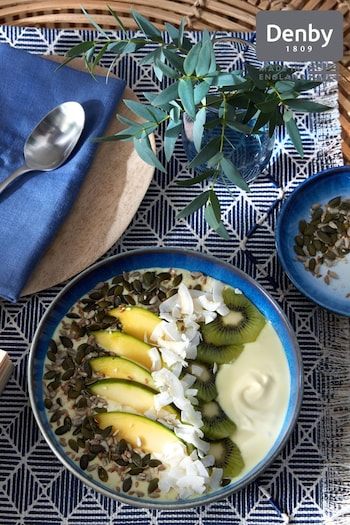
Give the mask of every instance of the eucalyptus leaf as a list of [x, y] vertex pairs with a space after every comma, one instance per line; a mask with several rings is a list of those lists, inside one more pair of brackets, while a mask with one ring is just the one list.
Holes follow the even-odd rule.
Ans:
[[292, 99], [294, 100], [289, 99], [286, 103], [292, 110], [304, 112], [313, 112], [311, 113], [321, 112], [332, 109], [331, 107], [326, 105], [315, 102], [310, 100], [304, 99]]
[[221, 218], [221, 208], [219, 200], [214, 190], [210, 190], [209, 200], [208, 204], [210, 203], [211, 208], [212, 206], [213, 213], [218, 224], [220, 222]]
[[301, 157], [302, 159], [304, 155], [304, 154], [302, 142], [300, 134], [294, 118], [290, 118], [286, 123], [286, 129], [291, 140], [295, 148]]
[[164, 61], [164, 55], [162, 49], [163, 48], [157, 48], [157, 49], [150, 51], [140, 59], [139, 64], [141, 66], [148, 65], [152, 65], [158, 60]]
[[220, 221], [220, 217], [218, 221], [213, 207], [210, 201], [208, 201], [205, 207], [205, 217], [206, 221], [211, 228], [215, 230], [219, 227]]
[[184, 77], [179, 80], [178, 91], [179, 96], [183, 106], [184, 110], [192, 120], [194, 120], [196, 111], [195, 110], [194, 95], [194, 91], [192, 82], [189, 77]]
[[146, 36], [153, 40], [158, 41], [162, 41], [162, 35], [159, 29], [145, 17], [133, 9], [130, 10], [130, 11], [136, 23], [140, 29]]
[[197, 66], [199, 60], [201, 48], [202, 48], [202, 41], [198, 41], [192, 48], [187, 55], [184, 61], [183, 65], [185, 74], [189, 76], [193, 74]]
[[283, 115], [283, 121], [286, 123], [293, 118], [293, 113], [290, 109], [286, 108], [285, 109]]
[[205, 81], [203, 81], [195, 85], [194, 90], [194, 101], [195, 105], [199, 105], [200, 101], [201, 103], [208, 93], [211, 87], [209, 83]]
[[206, 108], [204, 107], [197, 112], [196, 117], [193, 123], [193, 141], [197, 152], [199, 152], [201, 148], [202, 139], [204, 130], [204, 125], [206, 121]]
[[244, 65], [246, 66], [247, 74], [248, 78], [251, 78], [257, 88], [261, 89], [265, 89], [267, 85], [267, 81], [263, 79], [264, 75], [262, 75], [260, 70], [248, 62]]
[[120, 27], [124, 32], [125, 33], [127, 33], [127, 30], [121, 19], [118, 16], [114, 10], [108, 5], [108, 7], [107, 5], [109, 11], [113, 17], [117, 22]]
[[177, 217], [180, 218], [184, 218], [190, 215], [205, 205], [208, 200], [210, 193], [209, 189], [206, 191], [201, 193], [186, 206], [183, 210], [178, 213]]
[[162, 71], [163, 74], [167, 77], [171, 79], [175, 79], [178, 78], [178, 74], [176, 70], [175, 70], [170, 66], [166, 64], [161, 60], [157, 58], [155, 60], [155, 65], [158, 69]]
[[150, 110], [151, 106], [149, 106], [140, 102], [132, 100], [126, 100], [128, 99], [124, 100], [125, 105], [134, 113], [144, 120], [148, 120], [153, 116]]
[[322, 83], [319, 81], [313, 81], [311, 80], [299, 78], [295, 80], [295, 90], [300, 92], [307, 91], [311, 90], [319, 86]]
[[75, 58], [80, 56], [88, 51], [92, 48], [95, 49], [95, 42], [85, 42], [85, 41], [78, 44], [67, 52], [66, 55], [71, 58]]
[[133, 141], [135, 149], [140, 158], [149, 165], [154, 166], [159, 170], [166, 174], [166, 170], [163, 165], [162, 165], [153, 151], [151, 144], [148, 137], [143, 138], [145, 139], [140, 139], [134, 138]]
[[211, 39], [207, 39], [202, 45], [199, 54], [199, 58], [195, 67], [196, 75], [199, 77], [204, 77], [210, 71], [211, 59], [211, 53], [213, 46]]
[[164, 137], [164, 150], [167, 162], [172, 156], [174, 151], [175, 145], [181, 133], [182, 125], [181, 123], [177, 123], [173, 121], [170, 121], [166, 129]]
[[295, 82], [290, 80], [283, 80], [281, 81], [277, 81], [275, 85], [275, 87], [278, 91], [282, 93], [296, 89], [295, 88]]
[[163, 47], [162, 50], [165, 57], [168, 61], [171, 66], [178, 71], [179, 74], [184, 75], [184, 57], [178, 54], [177, 50], [171, 49], [167, 47]]
[[215, 230], [218, 235], [220, 235], [223, 239], [228, 240], [230, 239], [230, 235], [227, 230], [222, 221], [219, 224], [218, 228]]
[[265, 113], [261, 112], [257, 113], [255, 122], [253, 128], [253, 133], [257, 133], [258, 132], [271, 120], [272, 116], [272, 115], [276, 114], [277, 108], [273, 108], [271, 112], [267, 113], [266, 111]]
[[226, 121], [227, 123], [227, 127], [228, 127], [235, 130], [245, 134], [249, 134], [251, 133], [253, 129], [251, 125], [247, 124], [245, 124], [237, 120], [236, 120], [231, 119]]
[[167, 88], [163, 89], [159, 94], [154, 97], [152, 104], [156, 106], [163, 106], [167, 104], [178, 97], [179, 96], [178, 89], [178, 82], [173, 82], [175, 83], [170, 84]]
[[271, 113], [279, 105], [280, 101], [277, 95], [274, 95], [274, 96], [267, 100], [263, 102], [257, 103], [256, 106], [261, 112], [267, 113]]
[[248, 192], [250, 191], [250, 189], [248, 185], [238, 170], [230, 160], [226, 158], [223, 158], [221, 162], [221, 167], [225, 175], [230, 182], [244, 190]]
[[197, 175], [194, 176], [183, 181], [179, 181], [178, 180], [177, 185], [181, 186], [186, 187], [192, 186], [201, 182], [208, 179], [214, 175], [217, 171], [217, 170], [212, 169], [214, 170], [206, 170]]
[[177, 28], [173, 25], [171, 23], [165, 22], [164, 25], [174, 44], [177, 45], [178, 45], [179, 41], [179, 29]]
[[221, 142], [221, 137], [215, 137], [205, 144], [202, 148], [189, 164], [189, 168], [193, 168], [205, 163], [219, 151]]
[[107, 34], [105, 32], [99, 24], [97, 24], [95, 20], [89, 14], [83, 7], [82, 10], [82, 11], [89, 21], [95, 28], [98, 32], [106, 38], [108, 38]]

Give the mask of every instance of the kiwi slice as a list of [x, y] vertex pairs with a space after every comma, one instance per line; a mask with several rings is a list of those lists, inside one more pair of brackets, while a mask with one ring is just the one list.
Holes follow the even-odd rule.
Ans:
[[242, 457], [241, 453], [238, 447], [231, 439], [227, 437], [220, 440], [210, 442], [209, 454], [213, 455], [215, 459], [215, 466], [223, 469], [223, 473], [224, 477], [234, 478], [241, 472], [244, 466], [244, 461]]
[[203, 425], [201, 429], [206, 437], [211, 440], [217, 440], [231, 435], [235, 431], [236, 427], [235, 423], [229, 418], [223, 410], [218, 402], [214, 400], [207, 402], [200, 402], [198, 407], [202, 415]]
[[226, 288], [223, 293], [223, 299], [230, 311], [227, 315], [223, 316], [218, 315], [212, 322], [202, 326], [202, 334], [205, 341], [214, 345], [242, 344], [255, 341], [266, 322], [265, 318], [260, 312], [244, 294], [235, 292], [233, 288]]
[[224, 345], [218, 346], [214, 344], [203, 341], [197, 346], [197, 357], [200, 361], [208, 363], [217, 363], [218, 365], [222, 364], [229, 363], [236, 359], [242, 351], [244, 347], [243, 344], [238, 345], [236, 344]]
[[197, 360], [189, 361], [188, 368], [188, 372], [197, 378], [193, 385], [198, 391], [197, 395], [198, 399], [205, 401], [210, 401], [217, 397], [218, 394], [215, 382], [215, 375], [213, 371], [213, 366], [207, 363], [203, 363]]

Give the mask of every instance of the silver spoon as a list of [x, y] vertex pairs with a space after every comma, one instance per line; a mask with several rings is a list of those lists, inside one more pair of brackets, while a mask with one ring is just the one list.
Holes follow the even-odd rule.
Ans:
[[32, 132], [26, 141], [24, 147], [24, 165], [16, 170], [3, 181], [0, 184], [0, 194], [9, 184], [22, 175], [31, 171], [50, 171], [55, 169], [62, 165], [71, 153], [80, 137], [85, 123], [85, 113], [83, 108], [78, 102], [70, 101], [58, 106], [49, 112], [39, 123]]

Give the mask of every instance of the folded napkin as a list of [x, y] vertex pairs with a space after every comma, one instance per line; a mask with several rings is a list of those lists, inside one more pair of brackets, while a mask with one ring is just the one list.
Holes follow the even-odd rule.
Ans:
[[42, 57], [31, 54], [0, 43], [0, 76], [1, 80], [0, 95], [0, 182], [24, 162], [23, 150], [26, 139], [40, 120], [56, 106], [63, 102], [71, 100], [81, 103], [85, 111], [86, 122], [82, 135], [72, 155], [62, 167], [50, 172], [35, 172], [26, 174], [6, 188], [0, 196], [0, 296], [13, 302], [17, 300], [35, 265], [43, 254], [72, 206], [82, 183], [90, 167], [98, 145], [89, 139], [102, 136], [105, 129], [113, 114], [125, 88], [125, 82], [111, 77], [106, 84], [105, 77], [97, 77], [97, 81], [88, 74], [68, 67], [57, 69], [57, 63]]
[[13, 364], [9, 357], [8, 353], [1, 349], [0, 350], [0, 394], [1, 394], [12, 373], [13, 368]]

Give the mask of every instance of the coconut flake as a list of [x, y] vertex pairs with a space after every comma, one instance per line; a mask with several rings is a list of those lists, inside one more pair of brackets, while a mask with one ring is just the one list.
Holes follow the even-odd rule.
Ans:
[[[159, 308], [159, 314], [162, 319], [153, 332], [151, 338], [157, 344], [158, 356], [151, 349], [152, 375], [159, 393], [155, 395], [153, 417], [163, 422], [174, 431], [176, 435], [184, 441], [195, 446], [193, 453], [189, 456], [183, 443], [167, 444], [159, 458], [168, 467], [160, 472], [159, 488], [166, 492], [171, 489], [176, 489], [181, 499], [203, 493], [211, 487], [219, 487], [222, 476], [222, 469], [213, 469], [210, 475], [207, 469], [214, 464], [213, 456], [207, 455], [210, 447], [209, 443], [203, 439], [204, 435], [201, 429], [203, 422], [201, 412], [195, 408], [198, 404], [197, 389], [192, 388], [196, 378], [191, 374], [186, 374], [180, 379], [188, 359], [195, 359], [197, 355], [197, 347], [201, 340], [200, 323], [210, 323], [218, 314], [225, 315], [229, 312], [223, 300], [224, 285], [218, 281], [208, 278], [210, 288], [206, 291], [190, 289], [183, 283], [179, 284], [178, 292], [162, 303]], [[181, 421], [177, 416], [166, 411], [164, 407], [171, 404], [175, 405], [181, 412]], [[195, 368], [192, 372], [200, 376], [203, 369]], [[159, 362], [165, 365], [160, 369]]]
[[182, 443], [172, 443], [164, 446], [162, 454], [154, 454], [161, 462], [169, 468], [159, 471], [159, 481], [158, 485], [161, 490], [167, 492], [172, 489], [176, 489], [180, 498], [184, 499], [192, 496], [196, 494], [201, 494], [206, 491], [210, 483], [210, 475], [208, 471], [201, 461], [196, 456], [188, 455], [186, 448]]
[[159, 350], [155, 347], [153, 347], [147, 351], [148, 354], [151, 360], [151, 369], [152, 371], [159, 370], [162, 368], [162, 361], [161, 356]]

